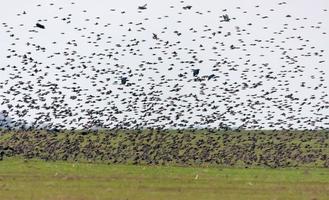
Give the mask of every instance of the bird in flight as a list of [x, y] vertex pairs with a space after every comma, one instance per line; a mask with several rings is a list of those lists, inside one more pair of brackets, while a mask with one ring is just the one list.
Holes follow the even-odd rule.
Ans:
[[45, 29], [45, 26], [39, 23], [36, 23], [36, 27], [38, 28]]
[[142, 5], [144, 6], [139, 6], [138, 9], [143, 10], [147, 9], [147, 4]]

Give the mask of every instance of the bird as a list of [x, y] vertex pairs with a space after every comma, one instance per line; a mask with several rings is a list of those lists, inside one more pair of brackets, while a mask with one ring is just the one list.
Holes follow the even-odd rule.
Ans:
[[147, 4], [142, 5], [144, 6], [138, 6], [138, 9], [143, 10], [147, 9]]
[[214, 74], [212, 74], [208, 76], [208, 80], [209, 80], [216, 77], [216, 75]]
[[228, 22], [230, 21], [230, 19], [228, 15], [226, 14], [225, 14], [221, 17], [223, 17], [223, 21]]
[[189, 5], [188, 6], [184, 6], [183, 9], [185, 10], [189, 10], [193, 7]]
[[45, 26], [39, 23], [36, 23], [36, 27], [38, 28], [45, 29]]
[[192, 69], [193, 77], [197, 77], [199, 75], [200, 69]]
[[124, 85], [127, 83], [128, 79], [127, 77], [121, 77], [121, 84]]
[[158, 40], [159, 39], [157, 35], [158, 34], [153, 33], [153, 37], [152, 38], [156, 40]]

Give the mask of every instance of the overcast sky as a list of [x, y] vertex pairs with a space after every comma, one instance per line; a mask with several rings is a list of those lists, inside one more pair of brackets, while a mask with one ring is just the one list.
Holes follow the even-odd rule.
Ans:
[[[329, 128], [328, 112], [329, 108], [329, 70], [328, 66], [329, 38], [329, 0], [273, 0], [269, 1], [249, 0], [216, 1], [212, 0], [191, 0], [182, 2], [175, 0], [158, 1], [126, 0], [117, 1], [111, 0], [82, 0], [76, 1], [58, 0], [54, 1], [36, 0], [10, 0], [2, 2], [0, 9], [0, 68], [4, 68], [0, 72], [0, 110], [9, 111], [12, 118], [30, 121], [49, 112], [53, 123], [65, 124], [69, 127], [83, 127], [73, 119], [83, 118], [86, 109], [100, 110], [114, 104], [121, 112], [95, 116], [111, 127], [123, 121], [142, 120], [153, 121], [149, 126], [160, 124], [170, 127], [167, 119], [158, 120], [160, 116], [174, 116], [178, 113], [183, 113], [179, 120], [186, 120], [197, 127], [218, 127], [222, 122], [234, 128], [243, 125], [247, 128]], [[46, 108], [35, 109], [29, 108], [24, 116], [20, 117], [16, 114], [28, 107], [8, 109], [8, 104], [17, 105], [26, 105], [21, 101], [27, 96], [37, 99], [35, 104], [53, 104], [53, 97], [63, 94], [45, 94], [45, 101], [40, 101], [37, 91], [43, 89], [37, 81], [40, 76], [44, 77], [41, 84], [56, 83], [65, 96], [65, 103], [73, 110], [73, 116], [62, 118], [53, 116], [53, 111]], [[151, 114], [142, 119], [140, 111], [145, 110], [145, 106], [141, 100], [135, 101], [136, 109], [134, 113], [126, 106], [134, 103], [125, 101], [137, 87], [121, 87], [119, 78], [123, 76], [127, 76], [130, 83], [134, 83], [146, 93], [155, 90], [162, 91], [159, 102], [152, 105]], [[199, 77], [215, 74], [218, 78], [208, 81], [194, 81], [191, 70], [200, 69]], [[162, 108], [171, 97], [179, 97], [175, 112]], [[83, 90], [80, 102], [71, 98], [73, 89], [65, 88], [77, 85]], [[226, 112], [228, 106], [233, 106], [233, 112], [229, 112], [209, 123], [194, 123]], [[13, 55], [23, 55], [30, 51], [35, 62], [24, 65], [21, 57]], [[86, 103], [88, 95], [100, 96], [98, 102], [94, 104]], [[140, 40], [140, 45], [133, 50], [136, 54], [128, 53], [130, 45]], [[111, 90], [113, 97], [105, 98], [99, 91]], [[17, 86], [20, 80], [22, 84], [33, 85], [31, 91]], [[113, 54], [113, 58], [102, 60], [98, 54]], [[88, 69], [69, 69], [73, 66], [82, 66], [82, 60]], [[190, 94], [197, 95], [200, 101], [182, 96]], [[232, 19], [228, 22], [222, 22], [224, 13]], [[192, 60], [192, 55], [196, 56], [198, 63], [183, 63]], [[269, 91], [271, 100], [260, 96]], [[44, 25], [45, 29], [35, 28], [37, 22]], [[170, 91], [178, 84], [181, 89], [177, 92]], [[107, 73], [96, 73], [97, 70], [110, 69]], [[33, 70], [41, 70], [34, 76], [30, 76]], [[147, 10], [137, 9], [147, 3]], [[254, 88], [250, 86], [261, 81], [261, 85]], [[160, 77], [164, 77], [168, 82], [163, 84]], [[239, 90], [232, 93], [226, 91], [225, 87], [230, 90]], [[189, 10], [182, 8], [189, 5], [193, 7]], [[243, 89], [244, 83], [248, 84], [249, 89]], [[220, 67], [216, 71], [214, 66], [219, 63]], [[178, 74], [183, 74], [185, 78], [179, 79]], [[117, 121], [109, 122], [114, 115]], [[287, 98], [292, 93], [295, 100]], [[139, 71], [142, 63], [145, 71]], [[8, 92], [12, 86], [16, 92]], [[88, 118], [80, 120], [88, 124]], [[83, 74], [74, 78], [73, 74]], [[159, 40], [152, 38], [154, 33]], [[165, 46], [167, 40], [170, 48]], [[164, 41], [160, 46], [159, 41]]]

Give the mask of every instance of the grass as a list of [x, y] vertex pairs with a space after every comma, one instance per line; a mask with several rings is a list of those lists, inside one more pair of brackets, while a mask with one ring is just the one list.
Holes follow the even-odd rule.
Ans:
[[38, 160], [25, 160], [17, 158], [7, 158], [0, 162], [0, 200], [7, 200], [21, 199], [26, 200], [98, 200], [110, 200], [125, 200], [129, 199], [138, 200], [163, 200], [172, 199], [176, 200], [213, 199], [250, 199], [254, 200], [261, 199], [271, 199], [284, 200], [288, 199], [309, 200], [329, 199], [329, 170], [324, 168], [287, 168], [281, 169], [259, 168], [206, 168], [159, 166], [125, 165], [114, 165], [68, 162], [59, 161], [49, 162]]

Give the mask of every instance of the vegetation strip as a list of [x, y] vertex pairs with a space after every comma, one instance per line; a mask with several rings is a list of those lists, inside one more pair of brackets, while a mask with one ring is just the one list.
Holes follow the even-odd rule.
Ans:
[[116, 164], [168, 165], [177, 166], [219, 166], [242, 167], [269, 167], [273, 168], [280, 167], [329, 167], [329, 131], [223, 131], [201, 130], [105, 130], [103, 131], [63, 131], [59, 132], [35, 131], [1, 131], [0, 136], [0, 151], [3, 158], [15, 156], [21, 156], [27, 159], [36, 158], [44, 160], [61, 160]]

